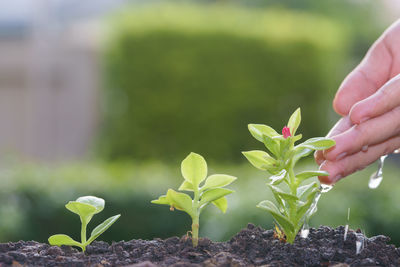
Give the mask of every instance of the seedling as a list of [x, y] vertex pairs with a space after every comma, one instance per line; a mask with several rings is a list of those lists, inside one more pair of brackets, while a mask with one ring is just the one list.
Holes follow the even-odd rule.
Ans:
[[[291, 115], [287, 126], [283, 127], [281, 136], [274, 129], [266, 125], [256, 124], [249, 124], [248, 128], [253, 137], [264, 144], [269, 151], [269, 153], [259, 150], [248, 151], [243, 153], [252, 165], [259, 169], [266, 171], [272, 174], [267, 185], [271, 190], [276, 201], [277, 205], [267, 199], [261, 202], [256, 206], [267, 211], [273, 216], [276, 223], [285, 234], [287, 242], [293, 243], [296, 236], [305, 221], [309, 219], [316, 211], [315, 205], [312, 205], [316, 195], [322, 191], [316, 181], [305, 185], [300, 185], [305, 181], [310, 178], [317, 176], [325, 176], [330, 175], [324, 171], [306, 171], [295, 174], [294, 168], [299, 159], [308, 155], [315, 150], [325, 150], [335, 145], [335, 141], [324, 137], [311, 138], [295, 146], [295, 142], [301, 139], [302, 135], [295, 135], [297, 129], [301, 120], [301, 116], [300, 107]], [[287, 185], [278, 187], [282, 183]]]
[[207, 164], [204, 158], [200, 155], [192, 152], [181, 162], [181, 170], [184, 180], [178, 190], [181, 191], [192, 191], [194, 198], [192, 199], [188, 194], [177, 192], [172, 189], [168, 189], [167, 194], [159, 197], [159, 199], [151, 201], [151, 203], [165, 205], [169, 205], [172, 212], [175, 209], [181, 210], [187, 213], [192, 219], [192, 242], [194, 247], [198, 246], [199, 217], [204, 208], [211, 203], [213, 204], [225, 214], [227, 207], [227, 200], [225, 196], [234, 192], [234, 191], [224, 188], [235, 180], [236, 180], [236, 177], [223, 174], [215, 174], [207, 177]]
[[87, 225], [90, 221], [94, 215], [100, 212], [104, 209], [105, 202], [103, 199], [92, 196], [83, 196], [85, 197], [80, 197], [75, 201], [70, 201], [64, 206], [70, 211], [79, 215], [81, 222], [81, 242], [77, 242], [67, 235], [63, 234], [58, 234], [51, 236], [48, 240], [50, 245], [55, 245], [59, 246], [63, 245], [76, 246], [81, 248], [84, 253], [87, 244], [88, 245], [109, 228], [120, 216], [120, 214], [113, 216], [109, 218], [99, 225], [93, 230], [89, 239], [86, 239], [86, 233]]

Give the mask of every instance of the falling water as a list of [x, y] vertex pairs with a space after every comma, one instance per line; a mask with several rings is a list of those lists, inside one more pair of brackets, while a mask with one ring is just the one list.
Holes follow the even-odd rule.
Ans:
[[371, 175], [368, 185], [370, 189], [375, 189], [379, 186], [383, 179], [383, 170], [384, 162], [387, 156], [388, 155], [384, 155], [380, 157], [380, 158], [378, 166], [378, 170]]
[[350, 209], [349, 207], [348, 209], [347, 220], [347, 224], [345, 226], [344, 237], [344, 241], [346, 241], [348, 232], [349, 225]]
[[313, 203], [310, 206], [304, 217], [304, 223], [300, 233], [300, 236], [303, 238], [307, 238], [309, 233], [309, 227], [308, 222], [310, 218], [317, 210], [317, 205], [322, 193], [325, 193], [329, 191], [333, 188], [333, 185], [331, 185], [321, 184], [319, 189], [320, 189], [315, 196], [314, 199]]
[[307, 238], [309, 234], [309, 226], [307, 221], [305, 221], [303, 225], [301, 230], [300, 235], [303, 238]]
[[[378, 170], [371, 175], [368, 185], [370, 189], [375, 189], [379, 186], [383, 179], [383, 170], [384, 162], [388, 155], [384, 155], [380, 157], [378, 165]], [[400, 153], [400, 149], [397, 149], [393, 151], [394, 154], [398, 154]]]
[[363, 251], [365, 238], [364, 235], [362, 233], [356, 233], [356, 254], [357, 254], [361, 253], [362, 249]]

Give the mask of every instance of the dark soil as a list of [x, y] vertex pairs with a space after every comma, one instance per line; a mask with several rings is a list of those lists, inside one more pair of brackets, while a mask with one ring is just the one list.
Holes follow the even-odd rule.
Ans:
[[[250, 223], [247, 228], [241, 231], [228, 242], [213, 242], [205, 238], [200, 240], [197, 248], [192, 248], [190, 238], [182, 237], [183, 238], [173, 237], [165, 240], [157, 239], [149, 241], [137, 240], [115, 242], [110, 245], [104, 242], [98, 241], [87, 247], [86, 253], [81, 253], [77, 249], [69, 247], [57, 247], [32, 241], [0, 244], [0, 266], [94, 266], [98, 267], [107, 266], [133, 266], [137, 267], [168, 266], [236, 266], [367, 266], [400, 266], [400, 249], [388, 244], [389, 238], [385, 236], [378, 236], [367, 238], [361, 234], [350, 230], [344, 242], [344, 227], [339, 227], [335, 229], [323, 226], [317, 229], [310, 229], [309, 237], [305, 239], [298, 237], [293, 245], [284, 243], [274, 238], [273, 230], [265, 230]], [[357, 237], [364, 240], [364, 247], [358, 255], [356, 252], [356, 245]]]

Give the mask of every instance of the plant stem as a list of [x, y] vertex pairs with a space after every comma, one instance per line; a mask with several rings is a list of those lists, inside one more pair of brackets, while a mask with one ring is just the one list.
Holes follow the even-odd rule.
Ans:
[[195, 187], [194, 194], [193, 207], [194, 215], [192, 218], [192, 241], [193, 247], [197, 247], [198, 243], [199, 223], [199, 217], [200, 213], [199, 200], [200, 196], [199, 195], [199, 190], [196, 188]]
[[192, 241], [193, 247], [197, 247], [198, 243], [199, 224], [199, 216], [195, 216], [192, 221]]
[[84, 243], [85, 244], [87, 240], [86, 239], [86, 231], [87, 225], [86, 221], [82, 221], [81, 236], [81, 244], [83, 245], [82, 248], [83, 252], [85, 251], [85, 247]]

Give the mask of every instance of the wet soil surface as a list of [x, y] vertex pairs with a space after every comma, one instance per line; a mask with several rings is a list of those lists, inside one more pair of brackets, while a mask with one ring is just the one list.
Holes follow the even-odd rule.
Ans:
[[[213, 242], [208, 239], [201, 239], [197, 248], [192, 247], [190, 238], [182, 237], [183, 238], [173, 237], [165, 240], [157, 239], [149, 241], [137, 240], [115, 242], [110, 245], [102, 241], [93, 242], [87, 249], [85, 253], [80, 252], [76, 249], [66, 246], [58, 247], [32, 241], [0, 244], [0, 266], [94, 266], [98, 267], [111, 266], [151, 267], [156, 266], [205, 266], [209, 267], [220, 266], [334, 266], [400, 266], [400, 249], [388, 244], [389, 238], [385, 236], [378, 236], [367, 238], [361, 234], [350, 230], [345, 241], [344, 238], [344, 227], [339, 227], [335, 229], [323, 226], [317, 229], [311, 228], [308, 238], [298, 237], [293, 245], [284, 243], [276, 239], [272, 230], [266, 230], [250, 224], [227, 242]], [[360, 252], [356, 254], [356, 246], [357, 240], [363, 240], [363, 247]]]

